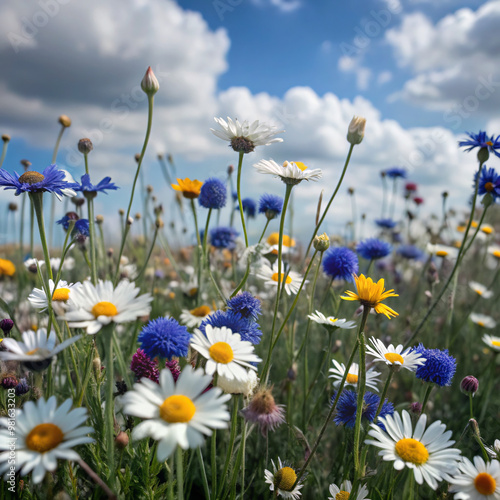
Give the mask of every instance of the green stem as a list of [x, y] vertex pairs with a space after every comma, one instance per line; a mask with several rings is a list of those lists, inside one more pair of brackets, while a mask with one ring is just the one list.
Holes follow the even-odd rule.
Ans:
[[[91, 280], [94, 285], [98, 284], [97, 283], [97, 258], [96, 247], [97, 245], [95, 228], [94, 205], [94, 201], [95, 193], [89, 193], [84, 195], [87, 200], [88, 215], [89, 227], [90, 253], [91, 269]], [[85, 159], [87, 156], [85, 154]]]
[[146, 134], [137, 167], [136, 173], [134, 179], [129, 203], [124, 222], [124, 230], [119, 253], [117, 260], [117, 264], [114, 282], [116, 286], [119, 276], [119, 268], [121, 257], [123, 253], [126, 238], [130, 228], [128, 221], [132, 205], [137, 182], [139, 176], [142, 163], [148, 143], [152, 126], [153, 108], [154, 96], [148, 93], [148, 118]]
[[[355, 482], [358, 482], [362, 474], [359, 452], [361, 428], [361, 421], [362, 417], [366, 384], [366, 353], [364, 332], [360, 331], [358, 334], [359, 354], [359, 369], [358, 390], [357, 407], [354, 434], [354, 474]], [[363, 309], [363, 319], [365, 323], [371, 308], [371, 307], [365, 305]]]
[[390, 370], [381, 395], [379, 405], [376, 412], [373, 422], [374, 423], [376, 423], [378, 417], [382, 409], [387, 392], [390, 385], [391, 380], [394, 373], [393, 365], [391, 365]]
[[178, 500], [184, 500], [184, 475], [183, 452], [181, 446], [177, 446], [176, 454], [176, 458], [177, 490], [177, 496]]
[[198, 303], [201, 296], [201, 271], [203, 251], [202, 245], [200, 237], [199, 230], [196, 208], [193, 198], [190, 200], [191, 208], [193, 213], [197, 242], [197, 284], [198, 290], [197, 288], [197, 293]]
[[345, 161], [344, 167], [337, 185], [319, 221], [316, 225], [304, 256], [304, 260], [307, 256], [311, 248], [314, 238], [318, 232], [320, 227], [323, 222], [332, 203], [342, 183], [350, 160], [354, 146], [355, 145], [351, 144], [349, 150], [348, 154]]
[[203, 241], [203, 247], [204, 263], [208, 264], [207, 255], [208, 251], [207, 247], [208, 233], [209, 224], [212, 212], [212, 208], [210, 208], [208, 212], [205, 227]]
[[267, 221], [265, 225], [261, 235], [258, 241], [259, 245], [260, 244], [264, 236], [270, 222], [270, 219], [267, 219]]
[[[41, 241], [44, 257], [48, 275], [50, 279], [53, 279], [52, 269], [51, 268], [49, 250], [47, 244], [45, 233], [44, 221], [43, 212], [43, 192], [33, 192], [29, 194], [32, 206], [36, 215]], [[50, 306], [51, 304], [51, 298], [49, 293], [48, 300]]]
[[[50, 246], [52, 249], [53, 243], [53, 230], [55, 219], [55, 197], [52, 197], [51, 204], [50, 216], [49, 237]], [[58, 151], [62, 137], [66, 127], [62, 125], [55, 144], [51, 161], [51, 165], [56, 163]]]
[[431, 392], [434, 387], [432, 383], [428, 383], [428, 385], [427, 385], [422, 406], [421, 414], [423, 414], [427, 405]]
[[155, 230], [152, 241], [149, 251], [142, 268], [141, 269], [138, 275], [137, 274], [136, 282], [138, 282], [145, 272], [150, 259], [153, 252], [158, 234], [159, 229], [157, 225], [155, 225]]
[[5, 159], [8, 147], [8, 142], [10, 141], [3, 141], [2, 153], [0, 159], [0, 168], [2, 167], [4, 160]]
[[217, 468], [216, 463], [217, 465], [216, 458], [216, 438], [217, 432], [214, 428], [211, 440], [211, 471], [212, 477], [211, 475], [212, 485], [212, 494], [213, 498], [217, 498]]
[[245, 245], [248, 249], [248, 239], [246, 227], [245, 222], [243, 207], [242, 203], [240, 186], [241, 182], [241, 178], [242, 164], [244, 153], [240, 151], [239, 154], [238, 164], [237, 181], [237, 193], [239, 208], [244, 236], [245, 241]]
[[107, 444], [107, 461], [109, 468], [109, 477], [108, 479], [110, 488], [114, 489], [115, 478], [114, 461], [114, 379], [113, 348], [113, 323], [105, 328], [104, 334], [107, 343], [106, 356], [106, 403], [105, 405], [106, 419], [105, 418], [107, 433], [106, 432]]
[[211, 500], [210, 492], [205, 468], [204, 461], [201, 449], [199, 446], [197, 449], [197, 455], [201, 472], [203, 483], [203, 487], [205, 495], [206, 500]]
[[174, 456], [172, 455], [170, 462], [168, 466], [168, 487], [167, 496], [168, 500], [174, 500]]

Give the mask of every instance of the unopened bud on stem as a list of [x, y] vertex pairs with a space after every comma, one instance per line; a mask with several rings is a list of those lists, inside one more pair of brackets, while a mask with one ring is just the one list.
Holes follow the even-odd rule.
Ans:
[[144, 92], [149, 96], [154, 96], [159, 89], [159, 83], [152, 70], [149, 66], [141, 83], [141, 87]]

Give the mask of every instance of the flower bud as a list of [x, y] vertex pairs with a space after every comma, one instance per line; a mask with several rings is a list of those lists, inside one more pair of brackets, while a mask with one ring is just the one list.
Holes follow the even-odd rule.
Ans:
[[366, 124], [366, 119], [362, 117], [354, 116], [351, 121], [348, 128], [347, 138], [348, 142], [352, 144], [352, 145], [356, 145], [361, 143], [364, 137], [365, 126]]
[[10, 203], [9, 203], [8, 207], [9, 211], [13, 211], [11, 212], [17, 211], [18, 207], [18, 205], [16, 203], [12, 202]]
[[141, 155], [138, 153], [134, 155], [134, 160], [135, 158], [136, 163], [139, 163]]
[[477, 154], [478, 161], [482, 164], [489, 160], [489, 151], [487, 147], [483, 147], [481, 148], [480, 148]]
[[0, 137], [2, 137], [2, 140], [4, 143], [8, 143], [9, 142], [11, 138], [10, 135], [6, 134], [4, 134]]
[[91, 140], [87, 138], [83, 138], [79, 140], [78, 144], [78, 148], [79, 152], [85, 155], [89, 154], [93, 149], [93, 145]]
[[26, 159], [24, 159], [20, 161], [21, 165], [25, 168], [26, 171], [32, 164], [32, 163]]
[[6, 318], [1, 320], [0, 321], [0, 329], [5, 333], [3, 334], [8, 335], [12, 329], [14, 325], [14, 323], [12, 319]]
[[157, 157], [159, 161], [162, 161], [164, 157], [164, 155], [160, 153], [156, 155], [158, 156]]
[[124, 209], [119, 209], [119, 214], [120, 216], [124, 216], [125, 212]]
[[73, 197], [72, 196], [71, 201], [75, 206], [79, 207], [83, 205], [85, 201], [85, 199], [81, 197]]
[[418, 402], [414, 402], [410, 404], [410, 412], [416, 415], [420, 415], [422, 410], [422, 403]]
[[58, 121], [63, 127], [68, 128], [71, 126], [71, 119], [66, 115], [60, 115]]
[[481, 202], [481, 204], [485, 206], [485, 208], [490, 206], [490, 205], [494, 203], [494, 198], [492, 194], [492, 193], [487, 192], [489, 193], [486, 193]]
[[102, 224], [104, 220], [104, 216], [102, 215], [96, 215], [95, 220], [96, 223], [98, 224]]
[[130, 215], [127, 220], [127, 225], [131, 226], [133, 224], [134, 220]]
[[159, 83], [152, 70], [149, 66], [141, 83], [141, 87], [144, 92], [149, 96], [154, 96], [159, 89]]
[[234, 167], [233, 165], [229, 165], [227, 168], [227, 172], [229, 176], [230, 175], [234, 172]]
[[474, 396], [478, 389], [479, 382], [478, 381], [474, 376], [470, 375], [463, 378], [460, 385], [460, 389], [463, 393], [467, 395], [470, 394]]
[[122, 449], [126, 448], [129, 443], [129, 437], [127, 433], [123, 431], [120, 431], [116, 437], [115, 440], [115, 444], [118, 449]]
[[313, 241], [313, 245], [316, 250], [320, 252], [324, 252], [325, 251], [329, 248], [330, 244], [330, 240], [327, 234], [323, 233], [324, 234], [315, 236]]

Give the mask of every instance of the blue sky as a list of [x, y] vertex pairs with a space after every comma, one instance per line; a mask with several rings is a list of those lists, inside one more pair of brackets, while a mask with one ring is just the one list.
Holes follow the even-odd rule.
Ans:
[[[322, 188], [327, 197], [335, 185], [347, 151], [345, 132], [353, 114], [367, 117], [366, 139], [357, 147], [335, 210], [324, 226], [330, 232], [340, 231], [350, 216], [347, 186], [355, 187], [360, 213], [371, 213], [380, 203], [380, 171], [395, 165], [405, 167], [426, 201], [422, 209], [423, 215], [440, 211], [441, 191], [450, 190], [450, 202], [458, 211], [465, 210], [475, 164], [473, 156], [458, 151], [457, 142], [466, 130], [486, 129], [492, 135], [500, 130], [497, 113], [500, 103], [500, 39], [496, 34], [500, 15], [500, 1], [355, 0], [348, 2], [291, 0], [132, 0], [86, 1], [48, 0], [28, 3], [6, 0], [0, 7], [0, 57], [6, 70], [0, 76], [0, 132], [13, 136], [4, 167], [12, 171], [26, 157], [38, 171], [49, 163], [61, 113], [69, 115], [74, 123], [64, 136], [57, 162], [78, 178], [84, 166], [75, 146], [79, 138], [90, 137], [96, 146], [91, 156], [91, 173], [96, 181], [108, 174], [123, 187], [119, 192], [98, 200], [97, 210], [114, 222], [118, 208], [126, 204], [135, 166], [133, 155], [140, 150], [145, 128], [146, 102], [138, 87], [147, 66], [151, 65], [160, 80], [160, 90], [156, 97], [153, 133], [144, 164], [146, 182], [154, 185], [157, 198], [172, 203], [172, 193], [159, 177], [157, 153], [173, 153], [182, 175], [203, 180], [211, 175], [224, 176], [228, 164], [236, 162], [235, 154], [209, 131], [215, 115], [267, 121], [285, 130], [282, 144], [260, 148], [245, 159], [245, 196], [258, 197], [264, 190], [282, 194], [283, 186], [279, 180], [266, 179], [252, 171], [251, 165], [260, 159], [299, 160], [324, 171], [323, 183], [300, 184], [295, 196], [304, 216], [295, 226], [298, 233], [310, 224]], [[12, 201], [12, 193], [0, 193], [0, 203]], [[260, 222], [254, 223], [254, 232], [258, 234]]]

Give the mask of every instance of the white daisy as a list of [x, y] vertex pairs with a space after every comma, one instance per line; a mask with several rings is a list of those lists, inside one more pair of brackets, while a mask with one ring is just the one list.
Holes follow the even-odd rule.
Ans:
[[[67, 399], [61, 406], [57, 407], [56, 397], [53, 396], [46, 401], [43, 397], [35, 403], [31, 401], [26, 402], [21, 410], [16, 410], [15, 419], [15, 460], [16, 470], [23, 476], [32, 471], [32, 481], [36, 484], [42, 481], [47, 471], [54, 472], [57, 467], [57, 459], [73, 460], [80, 460], [79, 454], [70, 448], [80, 444], [90, 443], [95, 440], [86, 435], [95, 431], [92, 427], [80, 427], [87, 419], [87, 410], [83, 408], [70, 409], [73, 403], [71, 399]], [[13, 440], [12, 432], [9, 428], [12, 422], [7, 418], [0, 418], [0, 473], [6, 478], [12, 462], [11, 452]]]
[[397, 413], [378, 418], [384, 424], [386, 432], [377, 425], [371, 423], [368, 435], [375, 439], [369, 439], [364, 442], [381, 448], [379, 455], [386, 461], [394, 461], [395, 470], [401, 470], [406, 466], [412, 469], [417, 483], [422, 484], [424, 480], [434, 491], [442, 479], [450, 480], [450, 475], [455, 473], [460, 459], [460, 450], [450, 447], [456, 442], [450, 439], [452, 432], [446, 430], [446, 426], [439, 421], [435, 421], [426, 430], [427, 414], [422, 414], [418, 420], [413, 431], [410, 415], [403, 409], [401, 416]]
[[327, 500], [348, 500], [346, 499], [355, 500], [371, 500], [367, 497], [368, 491], [365, 485], [362, 485], [359, 489], [355, 498], [351, 498], [350, 494], [352, 490], [352, 483], [348, 480], [344, 480], [341, 484], [339, 488], [336, 484], [331, 484], [329, 487], [329, 491], [332, 496]]
[[455, 493], [454, 498], [458, 500], [480, 500], [484, 499], [493, 500], [500, 500], [500, 464], [497, 459], [487, 463], [481, 457], [476, 456], [473, 463], [464, 456], [459, 466], [459, 473], [454, 476], [450, 481], [452, 485], [449, 491]]
[[356, 327], [356, 323], [353, 321], [348, 321], [345, 319], [339, 319], [332, 316], [327, 317], [322, 313], [316, 309], [316, 312], [312, 314], [308, 315], [308, 318], [315, 322], [319, 324], [325, 325], [329, 329], [334, 330], [338, 328], [343, 329], [352, 329]]
[[39, 260], [35, 258], [28, 258], [23, 262], [25, 267], [28, 271], [36, 273], [37, 271], [37, 267], [41, 267], [45, 265], [45, 261], [43, 260]]
[[499, 259], [500, 259], [500, 246], [496, 245], [490, 245], [492, 246], [488, 246], [487, 250], [488, 254], [492, 255], [494, 258]]
[[[53, 308], [58, 315], [64, 314], [64, 310], [72, 289], [81, 285], [79, 283], [73, 284], [68, 284], [66, 281], [60, 280], [55, 288], [53, 279], [49, 279], [49, 289], [52, 296], [52, 302]], [[32, 292], [28, 297], [28, 300], [35, 309], [39, 309], [41, 312], [47, 309], [48, 305], [48, 300], [44, 289], [34, 288]]]
[[176, 383], [169, 369], [161, 370], [158, 384], [146, 378], [142, 378], [140, 382], [135, 384], [133, 390], [128, 391], [123, 397], [124, 413], [146, 419], [134, 427], [131, 435], [134, 440], [150, 437], [158, 441], [157, 456], [158, 461], [163, 462], [172, 454], [178, 444], [182, 449], [195, 448], [202, 445], [204, 441], [203, 435], [212, 435], [212, 429], [219, 429], [226, 428], [230, 415], [224, 403], [232, 397], [228, 394], [223, 394], [220, 388], [213, 388], [204, 393], [203, 392], [212, 381], [212, 377], [203, 373], [201, 369], [194, 370], [189, 364], [182, 371]]
[[475, 313], [471, 313], [469, 317], [470, 317], [471, 321], [481, 327], [490, 329], [495, 328], [496, 324], [496, 321], [491, 317], [487, 315]]
[[402, 367], [410, 371], [416, 371], [418, 367], [425, 364], [426, 359], [421, 356], [421, 354], [415, 351], [411, 353], [411, 347], [403, 352], [403, 345], [399, 345], [395, 348], [391, 343], [387, 348], [381, 340], [371, 337], [369, 341], [373, 344], [373, 348], [367, 344], [366, 348], [367, 354], [374, 356], [376, 362], [382, 361], [391, 366], [397, 366]]
[[247, 370], [247, 376], [245, 380], [239, 380], [235, 378], [230, 379], [223, 375], [219, 375], [217, 379], [217, 387], [219, 387], [225, 392], [231, 394], [243, 394], [247, 398], [253, 394], [256, 387], [259, 381], [255, 371], [251, 370]]
[[273, 468], [272, 472], [266, 469], [264, 473], [266, 483], [270, 484], [270, 491], [277, 491], [277, 496], [280, 496], [286, 499], [290, 499], [297, 500], [301, 495], [300, 489], [303, 487], [302, 478], [294, 488], [293, 486], [297, 478], [297, 475], [294, 469], [282, 462], [280, 458], [278, 458], [278, 468], [272, 459], [271, 461]]
[[149, 304], [153, 297], [148, 293], [138, 296], [140, 289], [126, 280], [122, 281], [114, 289], [112, 282], [100, 280], [95, 287], [90, 281], [83, 282], [81, 286], [72, 290], [67, 304], [68, 309], [63, 318], [67, 320], [70, 327], [75, 328], [86, 328], [88, 334], [96, 334], [103, 326], [112, 322], [119, 323], [134, 321], [139, 317], [148, 315], [151, 308]]
[[426, 248], [429, 253], [438, 257], [452, 259], [456, 259], [458, 255], [458, 248], [445, 245], [428, 243]]
[[494, 444], [491, 448], [486, 446], [485, 447], [485, 448], [489, 455], [493, 458], [500, 458], [500, 440], [496, 439], [494, 442]]
[[278, 134], [284, 132], [284, 130], [279, 130], [275, 127], [262, 123], [257, 120], [251, 124], [246, 120], [241, 124], [237, 119], [234, 121], [228, 117], [227, 122], [222, 118], [213, 118], [222, 130], [210, 129], [212, 133], [221, 139], [229, 141], [234, 151], [247, 153], [252, 152], [257, 146], [266, 145], [282, 141], [284, 139], [273, 137]]
[[274, 175], [280, 177], [282, 181], [288, 184], [297, 184], [304, 180], [312, 180], [316, 181], [322, 177], [322, 173], [321, 169], [308, 170], [308, 167], [301, 162], [293, 162], [285, 161], [282, 166], [278, 164], [273, 160], [262, 160], [252, 166], [260, 173]]
[[[335, 359], [331, 359], [335, 367], [328, 370], [332, 375], [328, 377], [334, 379], [333, 383], [334, 387], [339, 387], [345, 372], [345, 365], [342, 363], [338, 363]], [[358, 385], [359, 371], [359, 365], [356, 363], [352, 363], [349, 369], [344, 386], [352, 385], [357, 389]], [[366, 371], [366, 386], [371, 388], [378, 392], [376, 384], [379, 380], [378, 377], [380, 373], [371, 368]]]
[[209, 315], [213, 313], [210, 307], [206, 305], [202, 305], [191, 310], [183, 309], [180, 316], [180, 322], [185, 325], [189, 328], [195, 328], [200, 326], [204, 319], [206, 319]]
[[0, 351], [0, 360], [9, 361], [17, 361], [22, 362], [32, 370], [39, 371], [48, 367], [53, 357], [67, 347], [81, 338], [81, 335], [74, 336], [64, 341], [56, 346], [56, 334], [52, 330], [47, 338], [47, 333], [45, 328], [41, 328], [36, 331], [28, 330], [22, 334], [22, 341], [17, 341], [12, 338], [4, 338], [2, 344], [6, 351]]
[[255, 371], [258, 369], [250, 363], [259, 363], [261, 360], [254, 352], [254, 346], [250, 342], [241, 340], [240, 334], [236, 333], [233, 334], [232, 330], [226, 327], [214, 327], [208, 324], [205, 328], [206, 337], [199, 329], [194, 330], [194, 334], [191, 340], [191, 347], [204, 356], [207, 360], [205, 368], [206, 373], [210, 375], [217, 373], [224, 376], [229, 379], [236, 379], [243, 381], [248, 380], [248, 373], [245, 367]]
[[474, 281], [470, 281], [468, 286], [480, 296], [483, 298], [487, 299], [492, 297], [494, 293], [490, 290], [489, 290], [483, 285], [479, 283]]
[[483, 341], [487, 346], [496, 351], [500, 351], [500, 337], [484, 334], [482, 338]]
[[281, 277], [278, 272], [278, 264], [276, 261], [272, 266], [266, 261], [258, 270], [256, 274], [260, 279], [266, 280], [264, 284], [269, 287], [276, 287], [277, 289], [279, 279], [281, 278], [281, 282], [284, 283], [285, 290], [288, 295], [297, 294], [302, 280], [302, 276], [294, 271], [289, 271], [287, 275], [282, 265]]

